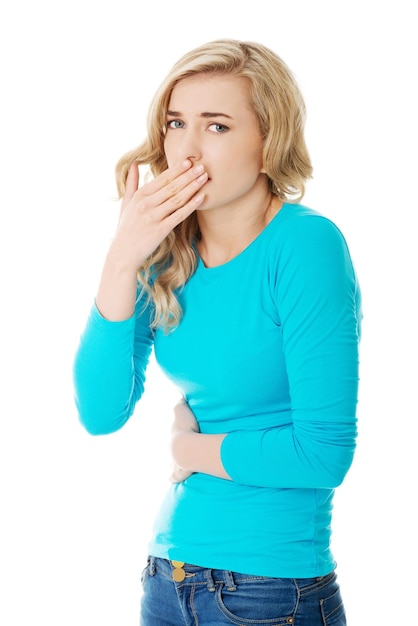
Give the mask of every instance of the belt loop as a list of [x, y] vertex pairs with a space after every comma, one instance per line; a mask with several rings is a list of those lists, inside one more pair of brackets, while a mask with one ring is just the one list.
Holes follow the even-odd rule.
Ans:
[[215, 590], [215, 585], [212, 574], [212, 570], [208, 569], [205, 569], [205, 576], [208, 589], [210, 592], [214, 592]]
[[149, 558], [149, 574], [150, 576], [154, 576], [155, 575], [156, 567], [155, 561], [155, 557], [151, 556]]
[[225, 579], [225, 583], [227, 587], [228, 591], [236, 591], [236, 587], [232, 572], [230, 571], [224, 571]]

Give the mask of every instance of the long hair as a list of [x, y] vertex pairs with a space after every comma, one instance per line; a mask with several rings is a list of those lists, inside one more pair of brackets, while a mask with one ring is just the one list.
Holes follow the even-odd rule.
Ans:
[[[150, 105], [147, 121], [147, 137], [141, 145], [121, 157], [116, 166], [116, 179], [119, 197], [124, 196], [127, 174], [132, 163], [148, 165], [153, 176], [157, 176], [168, 167], [164, 150], [164, 132], [169, 101], [174, 86], [183, 79], [197, 74], [216, 73], [247, 78], [250, 86], [249, 97], [259, 121], [263, 142], [263, 164], [268, 180], [270, 191], [286, 202], [299, 202], [304, 194], [306, 180], [312, 176], [312, 166], [304, 138], [305, 106], [301, 93], [293, 75], [282, 59], [264, 45], [230, 39], [223, 39], [207, 43], [187, 53], [174, 65], [157, 91]], [[193, 244], [199, 233], [195, 212], [175, 228], [138, 270], [138, 278], [154, 307], [153, 327], [163, 327], [167, 331], [174, 330], [181, 320], [181, 309], [176, 294], [196, 270], [197, 260]]]

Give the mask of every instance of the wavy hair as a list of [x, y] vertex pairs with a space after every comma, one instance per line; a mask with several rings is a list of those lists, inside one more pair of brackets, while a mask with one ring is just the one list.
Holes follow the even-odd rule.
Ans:
[[[203, 45], [187, 53], [174, 65], [157, 91], [150, 105], [147, 120], [147, 137], [141, 145], [122, 156], [116, 166], [116, 179], [119, 197], [124, 196], [127, 174], [132, 163], [148, 165], [153, 176], [158, 176], [168, 167], [164, 150], [164, 132], [169, 101], [174, 86], [184, 78], [203, 73], [215, 73], [247, 78], [249, 82], [249, 97], [259, 121], [263, 142], [263, 164], [268, 180], [270, 191], [286, 202], [299, 202], [304, 194], [306, 180], [312, 176], [312, 166], [304, 138], [305, 104], [299, 88], [291, 71], [281, 58], [264, 45], [230, 39], [220, 39]], [[153, 327], [162, 327], [167, 332], [176, 328], [180, 321], [182, 311], [176, 295], [196, 270], [197, 258], [193, 243], [199, 236], [196, 214], [194, 213], [173, 230], [138, 270], [138, 280], [154, 306]]]

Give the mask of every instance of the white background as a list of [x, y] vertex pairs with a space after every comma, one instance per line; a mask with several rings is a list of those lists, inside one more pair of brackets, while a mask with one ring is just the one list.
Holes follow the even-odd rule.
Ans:
[[92, 438], [80, 427], [74, 406], [71, 373], [73, 354], [96, 289], [102, 260], [117, 220], [113, 171], [117, 158], [143, 140], [148, 103], [161, 79], [180, 55], [203, 42], [224, 36], [259, 41], [273, 48], [292, 68], [304, 93], [308, 110], [307, 138], [316, 173], [304, 202], [334, 219], [346, 235], [363, 288], [364, 310], [358, 452], [352, 469], [336, 495], [333, 545], [350, 626], [414, 623], [407, 573], [416, 563], [416, 451], [414, 423], [417, 417], [416, 249], [417, 175], [416, 21], [412, 2], [258, 1], [251, 4], [213, 0], [209, 3], [76, 0], [69, 2], [17, 1], [4, 4], [0, 17], [1, 86], [0, 145], [1, 154], [0, 269], [1, 273], [0, 518], [0, 623], [5, 626], [137, 626], [140, 582], [154, 510], [167, 484], [169, 464], [167, 431], [176, 394], [153, 364], [150, 368], [146, 392], [129, 424], [111, 437]]

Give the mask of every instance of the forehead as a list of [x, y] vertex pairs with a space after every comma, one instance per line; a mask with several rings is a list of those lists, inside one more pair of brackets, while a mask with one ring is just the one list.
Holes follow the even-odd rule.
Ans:
[[248, 79], [244, 77], [232, 76], [225, 74], [208, 74], [202, 73], [182, 79], [175, 85], [171, 93], [169, 104], [169, 109], [174, 110], [183, 111], [195, 109], [199, 112], [204, 111], [220, 111], [228, 109], [253, 111], [250, 100], [250, 92]]

